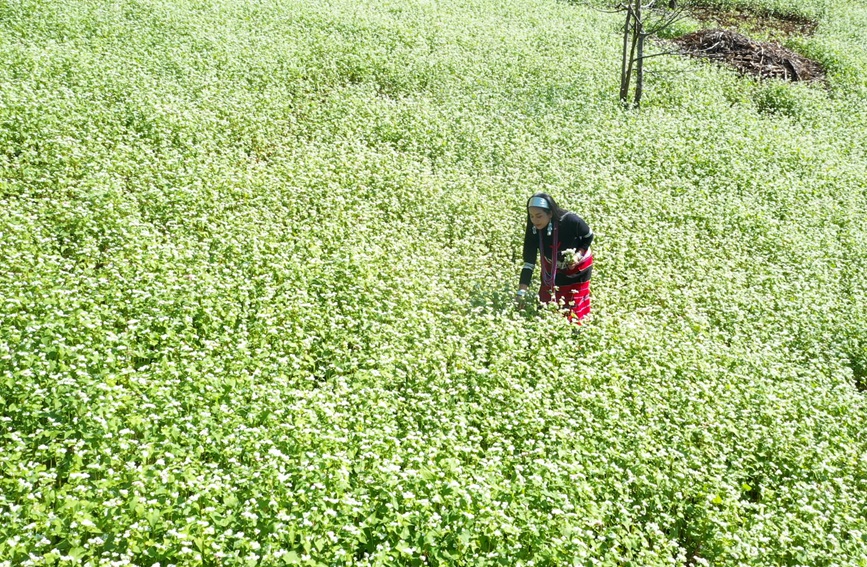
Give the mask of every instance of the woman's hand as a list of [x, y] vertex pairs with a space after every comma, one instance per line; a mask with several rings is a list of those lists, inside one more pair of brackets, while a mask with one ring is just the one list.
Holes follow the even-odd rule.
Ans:
[[579, 248], [577, 249], [565, 249], [562, 253], [563, 260], [569, 269], [571, 269], [578, 265], [584, 258], [588, 249]]

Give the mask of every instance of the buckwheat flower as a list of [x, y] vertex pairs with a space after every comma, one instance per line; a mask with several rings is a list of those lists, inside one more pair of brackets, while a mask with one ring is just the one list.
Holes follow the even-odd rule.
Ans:
[[560, 267], [567, 269], [573, 267], [577, 263], [583, 258], [583, 254], [575, 248], [566, 249], [561, 252], [562, 258], [563, 259]]

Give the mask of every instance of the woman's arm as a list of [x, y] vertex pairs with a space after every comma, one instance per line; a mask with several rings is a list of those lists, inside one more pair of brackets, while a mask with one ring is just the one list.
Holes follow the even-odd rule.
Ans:
[[532, 279], [532, 275], [534, 270], [537, 253], [537, 249], [536, 236], [532, 234], [532, 231], [528, 223], [525, 233], [523, 252], [524, 265], [521, 271], [519, 282], [519, 291], [523, 290], [526, 292]]
[[565, 215], [561, 222], [561, 227], [568, 230], [562, 231], [568, 234], [569, 238], [564, 240], [561, 249], [566, 249], [573, 248], [585, 255], [595, 236], [586, 221], [576, 214], [570, 212]]

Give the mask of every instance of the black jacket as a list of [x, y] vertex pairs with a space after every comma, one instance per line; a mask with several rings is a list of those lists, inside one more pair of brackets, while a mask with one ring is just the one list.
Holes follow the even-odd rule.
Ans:
[[[558, 261], [562, 260], [562, 251], [570, 248], [588, 250], [594, 237], [593, 233], [588, 224], [576, 214], [566, 211], [559, 221], [558, 236]], [[520, 276], [520, 284], [529, 285], [531, 281], [536, 262], [539, 246], [539, 234], [534, 234], [532, 224], [528, 222], [525, 235], [523, 251], [523, 258], [525, 263]], [[590, 279], [592, 268], [580, 272], [574, 277], [568, 276], [564, 271], [558, 270], [555, 285], [566, 285], [584, 282]], [[546, 228], [537, 232], [541, 233], [543, 249], [546, 257], [551, 260], [553, 241], [553, 234], [548, 236]]]

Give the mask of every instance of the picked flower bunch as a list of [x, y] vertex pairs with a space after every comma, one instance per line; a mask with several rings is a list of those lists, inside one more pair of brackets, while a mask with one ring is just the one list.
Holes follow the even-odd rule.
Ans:
[[561, 252], [561, 257], [562, 259], [559, 267], [566, 269], [572, 268], [583, 259], [585, 255], [578, 249], [570, 248], [571, 249], [566, 249]]

